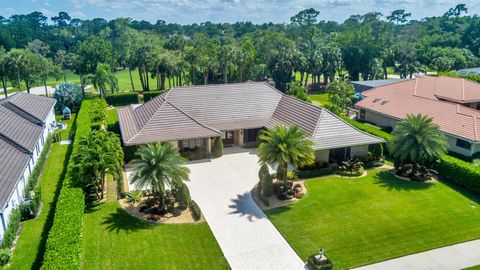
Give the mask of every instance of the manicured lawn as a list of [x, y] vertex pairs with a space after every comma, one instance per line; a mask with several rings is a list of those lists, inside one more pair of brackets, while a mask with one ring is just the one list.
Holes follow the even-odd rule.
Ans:
[[322, 93], [318, 94], [314, 94], [310, 95], [311, 100], [313, 104], [323, 106], [327, 104], [328, 102], [328, 94], [326, 93]]
[[328, 256], [332, 259], [336, 269], [346, 269], [430, 249], [474, 239], [480, 238], [480, 213], [479, 196], [470, 194], [458, 189], [454, 189], [442, 183], [427, 184], [403, 181], [396, 178], [385, 170], [372, 170], [367, 177], [355, 179], [342, 178], [330, 176], [306, 181], [308, 192], [304, 198], [296, 204], [267, 211], [268, 216], [300, 256], [306, 260], [309, 255], [317, 253], [320, 247], [325, 247]]
[[48, 156], [44, 169], [39, 180], [39, 185], [41, 189], [43, 207], [39, 216], [34, 219], [23, 222], [23, 227], [12, 258], [11, 269], [38, 269], [40, 268], [46, 240], [48, 233], [53, 221], [54, 210], [53, 207], [58, 192], [59, 184], [62, 180], [67, 151], [69, 146], [56, 143], [52, 145], [52, 149]]
[[82, 269], [191, 269], [230, 269], [207, 223], [195, 224], [189, 224], [155, 225], [146, 223], [131, 216], [121, 209], [116, 199], [115, 185], [109, 183], [108, 201], [87, 208], [84, 221], [82, 264]]
[[[131, 90], [132, 88], [128, 71], [128, 69], [120, 70], [115, 73], [118, 79], [119, 88], [122, 92], [122, 90]], [[134, 82], [135, 90], [140, 92], [141, 88], [141, 84], [137, 70], [132, 70], [132, 77]], [[67, 75], [67, 81], [70, 81], [74, 83], [79, 84], [80, 80], [79, 76], [68, 70]], [[51, 77], [47, 81], [47, 85], [54, 87], [59, 83], [64, 81], [63, 74], [59, 81]], [[152, 79], [149, 74], [150, 80], [150, 86], [151, 90], [156, 90], [156, 79]], [[165, 85], [166, 89], [171, 88], [167, 77], [165, 81]], [[11, 93], [17, 91], [17, 89], [11, 89], [7, 92]], [[25, 85], [22, 83], [22, 90], [26, 91]], [[34, 86], [43, 86], [43, 83], [38, 84]], [[0, 93], [3, 94], [3, 88]]]

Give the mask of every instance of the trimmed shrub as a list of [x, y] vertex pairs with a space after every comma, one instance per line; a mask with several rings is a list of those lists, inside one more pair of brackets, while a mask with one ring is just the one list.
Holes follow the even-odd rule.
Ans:
[[332, 168], [319, 168], [321, 169], [306, 170], [300, 171], [302, 170], [297, 170], [296, 172], [298, 177], [303, 179], [310, 178], [319, 177], [328, 175], [332, 175], [334, 173], [334, 169]]
[[372, 154], [375, 159], [379, 160], [383, 159], [383, 145], [381, 144], [376, 144], [371, 146], [372, 150], [371, 152]]
[[215, 157], [219, 157], [223, 155], [224, 150], [223, 143], [221, 137], [216, 137], [214, 141], [213, 148], [213, 156]]
[[3, 248], [5, 249], [0, 249], [0, 266], [2, 266], [6, 265], [9, 261], [11, 257], [10, 251], [11, 250]]
[[189, 190], [186, 184], [182, 183], [177, 187], [177, 192], [175, 198], [179, 205], [179, 207], [182, 211], [183, 210], [187, 209], [190, 205], [191, 199], [190, 195]]
[[273, 193], [273, 179], [266, 164], [262, 164], [259, 171], [259, 179], [260, 177], [259, 187], [261, 190], [263, 195], [267, 196], [268, 197], [272, 195]]
[[202, 159], [208, 157], [208, 154], [206, 150], [202, 149], [194, 149], [196, 150], [186, 151], [182, 151], [181, 154], [183, 157], [189, 160], [195, 160]]
[[8, 223], [6, 231], [4, 233], [2, 241], [2, 248], [11, 248], [12, 246], [19, 228], [21, 220], [21, 216], [20, 209], [18, 208], [14, 208], [16, 209], [13, 209], [10, 215], [10, 219]]
[[24, 190], [24, 193], [25, 197], [30, 198], [30, 193], [36, 186], [37, 185], [40, 174], [43, 169], [47, 156], [51, 148], [53, 140], [53, 136], [49, 136], [46, 141], [41, 153], [36, 164], [33, 169], [29, 177], [28, 182]]
[[143, 93], [144, 102], [147, 102], [157, 96], [166, 91], [146, 91], [144, 92]]
[[192, 214], [193, 219], [196, 221], [200, 220], [201, 216], [201, 211], [199, 207], [196, 203], [196, 202], [192, 200], [190, 203], [190, 210]]
[[126, 194], [126, 201], [129, 203], [139, 203], [142, 199], [143, 195], [142, 191], [137, 190], [133, 190], [127, 193]]
[[455, 183], [477, 193], [480, 193], [480, 168], [472, 164], [448, 155], [443, 155], [440, 159], [436, 165], [436, 169], [442, 178]]
[[[42, 270], [65, 269], [80, 269], [80, 256], [82, 243], [83, 220], [85, 205], [85, 196], [82, 188], [73, 185], [72, 173], [73, 163], [70, 158], [67, 170], [56, 206], [53, 224], [48, 235], [43, 261]], [[99, 99], [85, 98], [82, 104], [76, 120], [75, 131], [75, 135], [73, 139], [72, 151], [71, 156], [73, 156], [78, 149], [78, 142], [80, 137], [87, 136], [91, 130], [91, 122], [90, 113], [92, 106]]]
[[270, 204], [268, 198], [262, 193], [260, 188], [258, 186], [256, 190], [257, 197], [261, 200], [264, 205], [268, 207], [269, 205], [270, 207]]
[[139, 97], [137, 92], [119, 92], [121, 93], [109, 94], [105, 97], [105, 99], [108, 105], [113, 106], [122, 106], [132, 104], [138, 104], [139, 102]]

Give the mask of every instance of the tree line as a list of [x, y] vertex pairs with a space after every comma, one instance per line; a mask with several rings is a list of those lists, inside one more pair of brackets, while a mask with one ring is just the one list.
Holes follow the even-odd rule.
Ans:
[[[301, 11], [290, 19], [290, 23], [279, 24], [267, 23], [258, 25], [250, 22], [224, 23], [206, 23], [187, 25], [174, 24], [159, 20], [155, 23], [122, 18], [109, 21], [99, 18], [84, 20], [72, 18], [65, 11], [49, 19], [40, 12], [13, 15], [8, 18], [0, 17], [0, 77], [5, 94], [9, 83], [19, 89], [23, 86], [28, 90], [32, 85], [45, 84], [48, 77], [63, 77], [69, 69], [79, 76], [83, 88], [88, 82], [92, 84], [102, 93], [119, 90], [114, 72], [120, 69], [128, 69], [132, 91], [165, 90], [167, 80], [170, 86], [216, 83], [239, 82], [272, 78], [280, 90], [286, 90], [293, 80], [303, 85], [310, 83], [314, 90], [338, 77], [343, 77], [353, 80], [386, 78], [388, 72], [394, 72], [405, 78], [419, 72], [444, 71], [477, 66], [480, 54], [480, 17], [467, 15], [468, 9], [463, 3], [446, 11], [444, 15], [410, 21], [411, 13], [404, 10], [396, 10], [387, 15], [375, 12], [351, 16], [342, 23], [320, 20], [321, 12], [312, 8]], [[132, 72], [138, 72], [141, 88], [136, 90]]]

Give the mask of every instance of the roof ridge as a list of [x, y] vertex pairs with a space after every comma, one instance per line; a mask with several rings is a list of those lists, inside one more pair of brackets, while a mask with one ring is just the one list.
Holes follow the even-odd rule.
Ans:
[[318, 118], [317, 122], [315, 126], [314, 131], [311, 137], [314, 138], [316, 135], [318, 130], [318, 126], [319, 126], [322, 119], [324, 113], [324, 109], [322, 109]]
[[[34, 116], [28, 112], [21, 108], [9, 101], [8, 101], [4, 104], [2, 104], [5, 108], [11, 111], [15, 114], [26, 120], [31, 123], [36, 124], [42, 124], [44, 123], [43, 120], [40, 119]], [[37, 120], [38, 123], [35, 123], [18, 113], [14, 111], [9, 108], [8, 108], [7, 104], [14, 107], [22, 112], [36, 120]]]
[[[128, 141], [129, 142], [139, 135], [145, 128], [147, 125], [153, 118], [160, 108], [162, 108], [165, 103], [167, 100], [165, 99], [164, 101], [153, 114], [149, 118], [141, 128], [140, 128], [137, 126], [138, 130], [135, 135], [131, 137]], [[137, 108], [133, 109], [133, 106], [131, 105], [129, 106], [132, 106], [132, 112], [134, 113]], [[135, 120], [135, 125], [137, 125], [137, 120], [136, 122]], [[153, 99], [149, 101], [147, 102], [149, 102], [153, 100]], [[144, 102], [144, 104], [142, 106], [146, 104]], [[135, 115], [133, 115], [134, 117], [135, 119]], [[155, 98], [157, 98], [156, 96]]]
[[[384, 139], [371, 134], [363, 131], [351, 124], [347, 121], [341, 117], [331, 112], [327, 109], [322, 109], [325, 110], [332, 116], [338, 119], [355, 130], [363, 134], [371, 137], [378, 138], [384, 141], [385, 141]], [[322, 113], [323, 115], [323, 112]]]
[[198, 85], [182, 86], [171, 87], [168, 91], [170, 91], [174, 89], [196, 88], [209, 87], [218, 87], [228, 85], [236, 85], [250, 83], [268, 83], [265, 81], [256, 81], [246, 80], [248, 81], [240, 82], [222, 83], [214, 83]]
[[176, 106], [171, 102], [167, 100], [166, 99], [166, 103], [170, 104], [173, 107], [198, 124], [206, 128], [216, 132], [220, 133], [222, 132], [209, 126], [200, 122], [181, 109]]
[[9, 144], [13, 147], [18, 149], [22, 152], [29, 155], [33, 154], [32, 152], [23, 146], [19, 144], [4, 134], [0, 132], [0, 140], [2, 140]]
[[465, 91], [464, 84], [464, 80], [462, 77], [461, 81], [462, 95], [462, 100], [465, 100]]

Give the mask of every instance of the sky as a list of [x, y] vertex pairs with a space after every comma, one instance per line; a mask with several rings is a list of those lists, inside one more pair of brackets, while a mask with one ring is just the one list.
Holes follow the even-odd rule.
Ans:
[[146, 20], [153, 23], [160, 19], [170, 23], [189, 24], [209, 21], [219, 23], [226, 22], [249, 21], [256, 23], [272, 22], [277, 23], [289, 22], [291, 16], [304, 9], [312, 7], [320, 11], [319, 19], [342, 22], [352, 14], [362, 14], [372, 11], [379, 11], [386, 16], [396, 9], [404, 9], [412, 14], [412, 19], [419, 19], [432, 16], [440, 16], [451, 7], [464, 2], [469, 9], [469, 15], [480, 14], [480, 7], [479, 0], [465, 0], [457, 2], [453, 0], [343, 0], [294, 0], [290, 1], [282, 0], [86, 0], [0, 0], [0, 16], [7, 17], [13, 14], [23, 14], [38, 10], [48, 17], [52, 17], [62, 11], [69, 13], [72, 18], [89, 19], [100, 17], [108, 20], [120, 17], [129, 17], [136, 20]]

